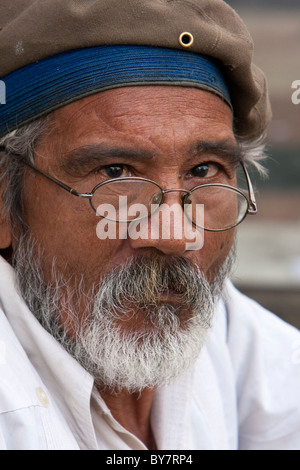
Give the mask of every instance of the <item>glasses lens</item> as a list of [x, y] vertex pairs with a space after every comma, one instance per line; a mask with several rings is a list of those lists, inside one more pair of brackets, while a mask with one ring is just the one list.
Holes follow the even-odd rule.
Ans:
[[[208, 186], [203, 186], [193, 191], [189, 196], [192, 202], [192, 204], [186, 206], [185, 210], [188, 217], [195, 225], [206, 230], [217, 231], [226, 230], [232, 228], [242, 222], [248, 211], [248, 198], [238, 191], [233, 188], [228, 188], [221, 185], [210, 185]], [[204, 215], [204, 223], [203, 220], [203, 213]]]
[[133, 220], [140, 220], [147, 217], [157, 209], [162, 199], [162, 194], [160, 188], [156, 184], [149, 181], [130, 178], [127, 179], [113, 180], [99, 186], [95, 191], [91, 201], [92, 206], [97, 215], [113, 221], [122, 222], [129, 222]]

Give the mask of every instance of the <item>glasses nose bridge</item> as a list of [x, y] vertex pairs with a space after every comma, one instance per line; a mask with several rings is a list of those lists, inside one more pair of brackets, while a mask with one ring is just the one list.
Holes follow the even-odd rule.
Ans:
[[162, 188], [162, 196], [163, 194], [162, 202], [163, 202], [165, 194], [172, 193], [174, 192], [181, 193], [181, 201], [183, 205], [187, 196], [191, 194], [191, 191], [184, 189], [169, 189], [163, 190]]

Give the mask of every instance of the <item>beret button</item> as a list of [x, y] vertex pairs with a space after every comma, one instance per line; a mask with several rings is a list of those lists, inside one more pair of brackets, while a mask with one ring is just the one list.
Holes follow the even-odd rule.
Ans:
[[194, 42], [194, 38], [192, 34], [188, 32], [184, 32], [180, 34], [179, 38], [179, 42], [181, 46], [186, 48], [191, 47]]

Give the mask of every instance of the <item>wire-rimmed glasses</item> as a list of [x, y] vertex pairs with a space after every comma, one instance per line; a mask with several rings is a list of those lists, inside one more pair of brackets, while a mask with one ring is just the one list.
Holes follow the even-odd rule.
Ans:
[[[253, 187], [245, 165], [241, 162], [242, 167], [247, 184], [247, 191], [223, 183], [210, 183], [198, 185], [190, 190], [182, 189], [164, 189], [156, 182], [147, 178], [135, 177], [123, 177], [107, 180], [95, 186], [90, 193], [79, 193], [74, 189], [37, 168], [33, 165], [24, 161], [26, 165], [76, 197], [88, 199], [91, 207], [95, 212], [99, 216], [118, 223], [127, 223], [140, 220], [154, 214], [162, 206], [166, 194], [178, 191], [184, 212], [194, 226], [208, 231], [217, 232], [229, 230], [240, 224], [248, 214], [257, 214], [257, 207]], [[204, 211], [204, 222], [202, 217], [198, 217], [198, 211]], [[108, 206], [114, 209], [107, 216]], [[198, 220], [202, 221], [200, 226]]]

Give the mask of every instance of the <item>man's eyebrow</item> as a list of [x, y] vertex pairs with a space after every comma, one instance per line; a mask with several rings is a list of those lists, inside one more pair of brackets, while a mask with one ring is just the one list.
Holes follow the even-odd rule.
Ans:
[[126, 161], [130, 160], [135, 161], [146, 161], [152, 159], [155, 155], [154, 153], [144, 149], [135, 149], [113, 146], [109, 146], [100, 142], [100, 144], [95, 144], [79, 147], [68, 152], [63, 155], [60, 167], [66, 171], [82, 171], [86, 168], [87, 169], [94, 165], [109, 164], [110, 159], [113, 164], [113, 159], [126, 159]]
[[200, 141], [193, 145], [190, 150], [191, 155], [196, 155], [209, 153], [226, 158], [232, 163], [236, 163], [237, 164], [243, 161], [244, 154], [240, 145], [234, 142], [230, 142], [226, 140], [227, 141]]

